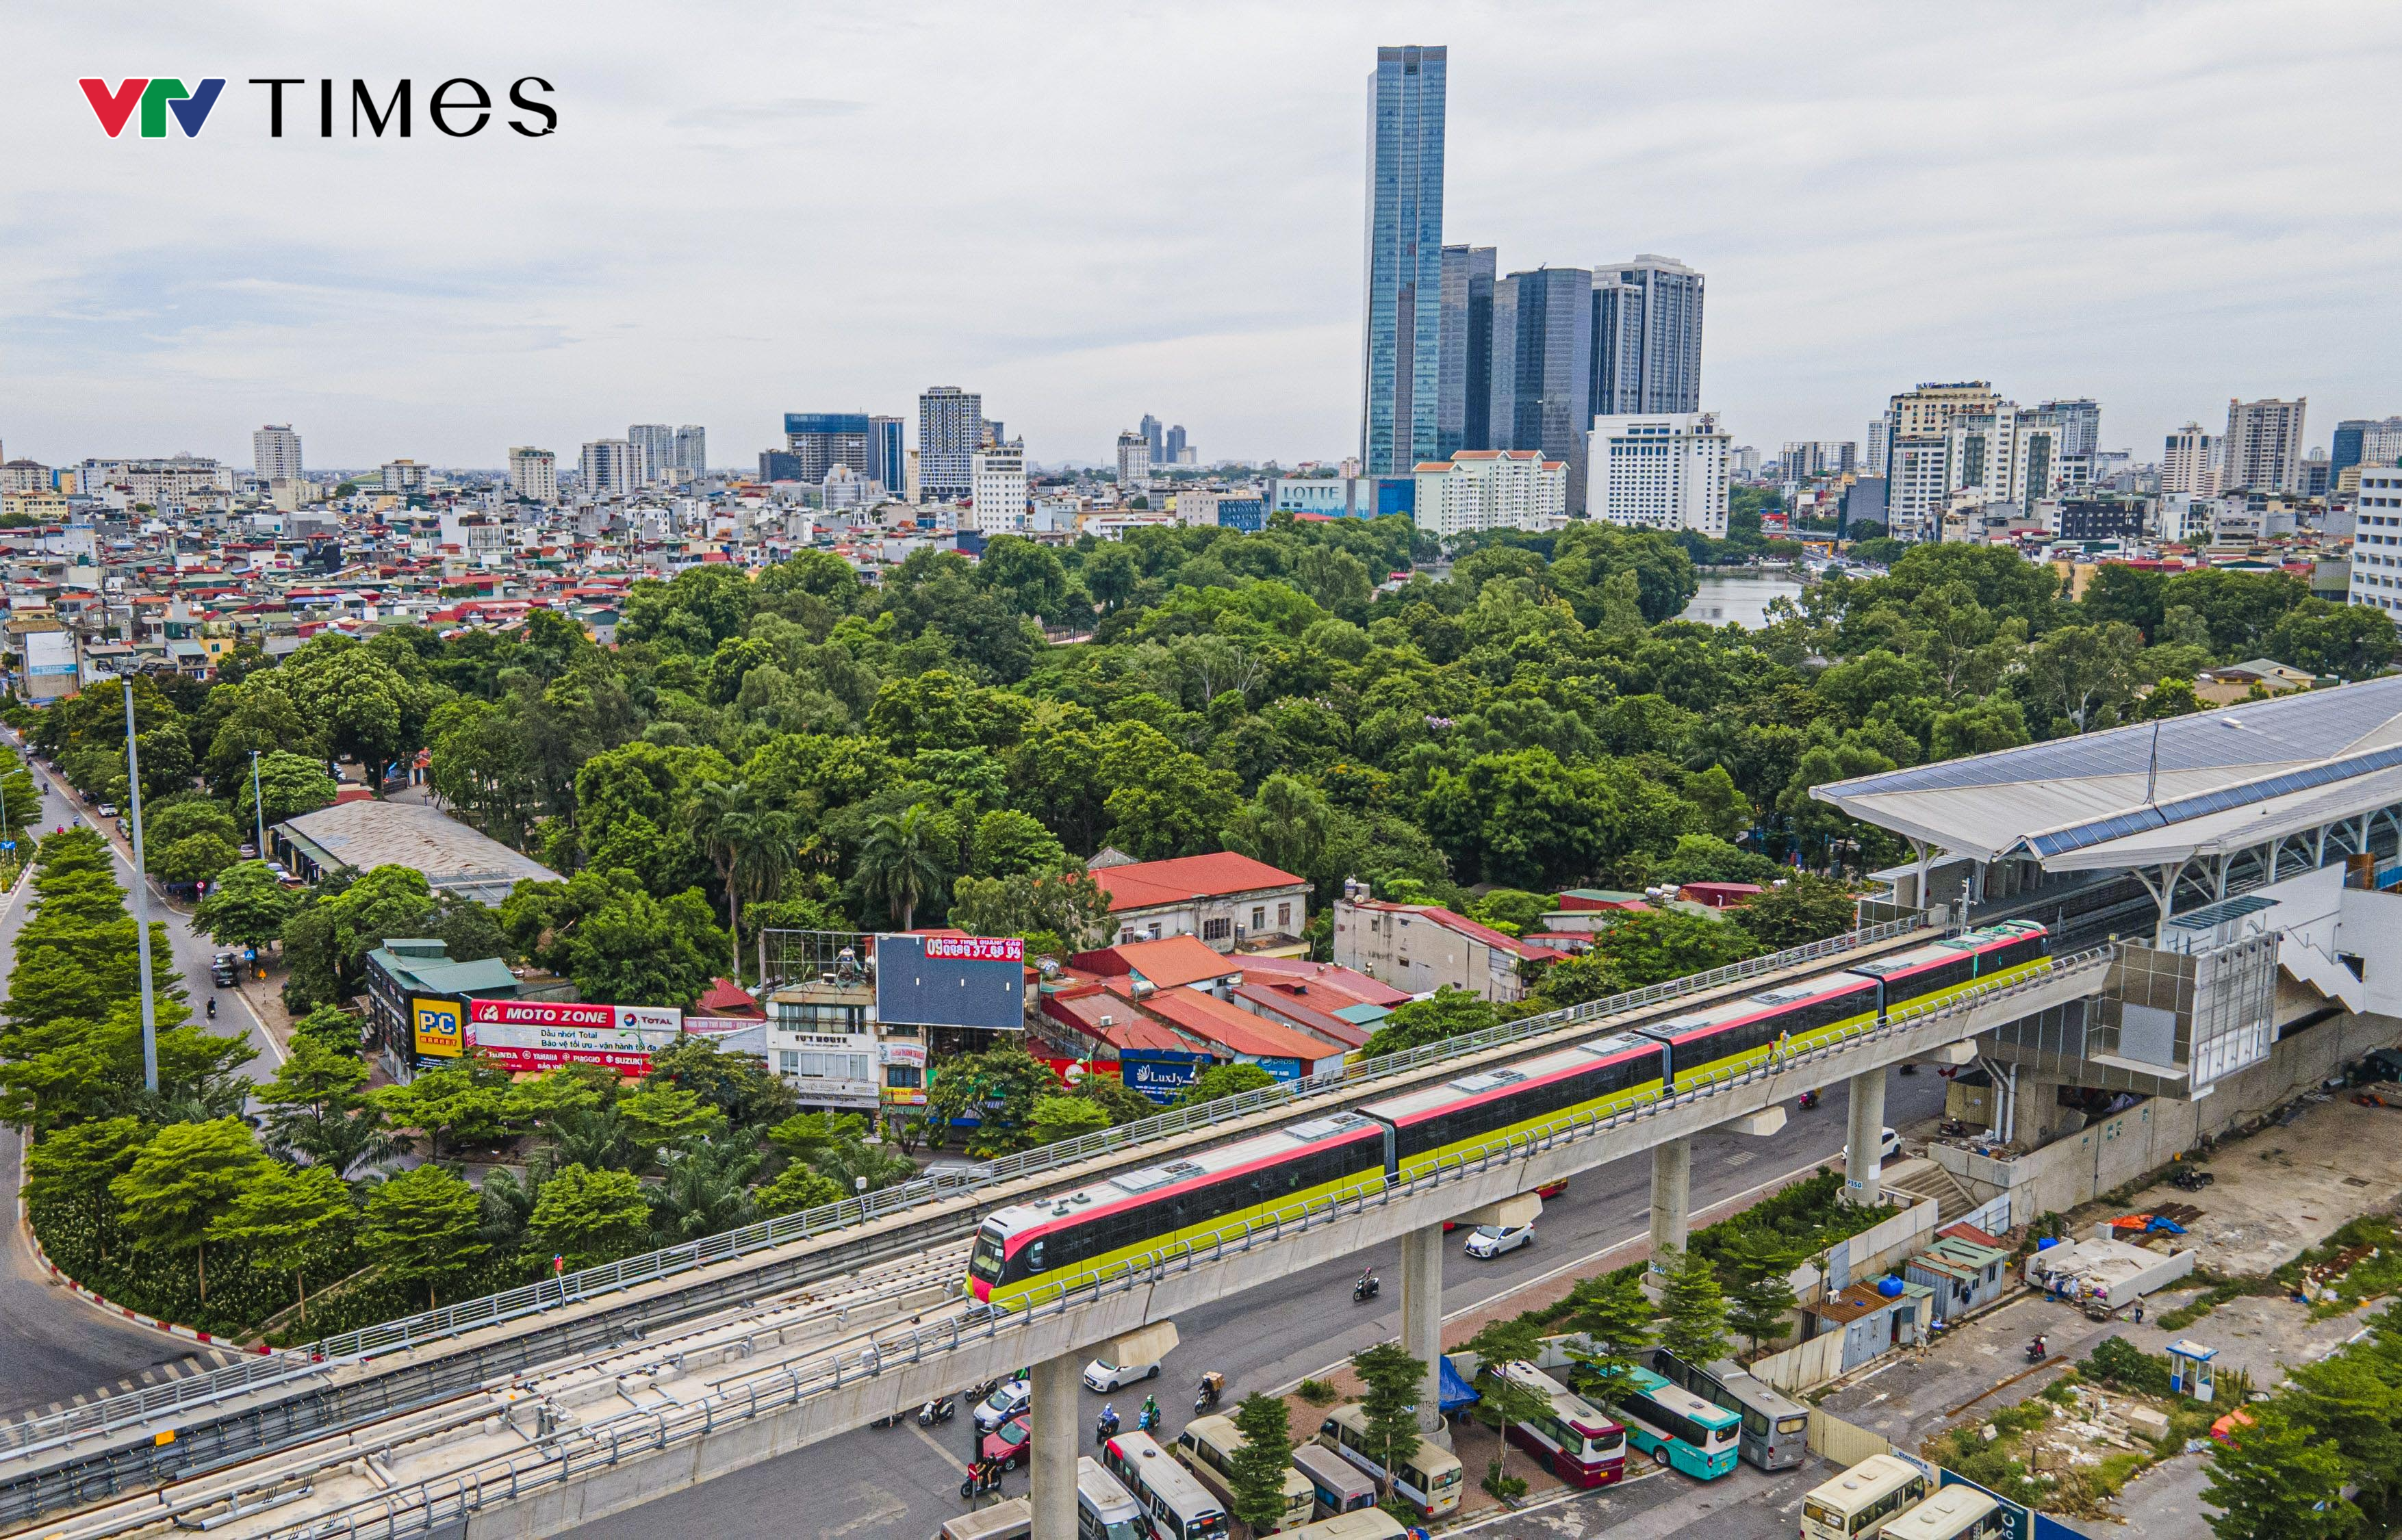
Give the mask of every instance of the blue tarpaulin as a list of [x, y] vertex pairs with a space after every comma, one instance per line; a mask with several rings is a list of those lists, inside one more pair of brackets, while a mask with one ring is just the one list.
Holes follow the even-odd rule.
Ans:
[[1459, 1376], [1447, 1354], [1439, 1358], [1440, 1380], [1439, 1410], [1446, 1415], [1481, 1398], [1478, 1393]]

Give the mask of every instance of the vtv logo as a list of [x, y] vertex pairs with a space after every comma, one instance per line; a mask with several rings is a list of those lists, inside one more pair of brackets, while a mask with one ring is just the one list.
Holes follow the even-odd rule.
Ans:
[[167, 137], [167, 116], [170, 108], [186, 138], [197, 138], [227, 82], [222, 78], [202, 78], [197, 90], [188, 90], [181, 80], [170, 77], [126, 79], [112, 90], [104, 79], [87, 77], [78, 82], [106, 134], [113, 139], [119, 136], [138, 105], [140, 112], [140, 137], [156, 140]]

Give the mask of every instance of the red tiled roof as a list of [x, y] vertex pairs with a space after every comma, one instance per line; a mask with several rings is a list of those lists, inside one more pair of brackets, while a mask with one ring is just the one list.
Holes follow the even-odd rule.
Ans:
[[1147, 1011], [1209, 1042], [1220, 1044], [1236, 1053], [1261, 1057], [1291, 1058], [1313, 1062], [1339, 1054], [1341, 1050], [1190, 988], [1155, 991], [1144, 1003]]
[[1305, 997], [1289, 994], [1272, 984], [1247, 983], [1233, 989], [1233, 996], [1249, 1013], [1283, 1023], [1347, 1050], [1362, 1047], [1373, 1033], [1309, 1003]]
[[1125, 943], [1070, 957], [1070, 967], [1102, 975], [1121, 976], [1131, 971], [1162, 989], [1219, 978], [1241, 970], [1241, 962], [1222, 956], [1189, 934], [1156, 940]]
[[1042, 1003], [1043, 1013], [1095, 1039], [1104, 1041], [1120, 1050], [1148, 1050], [1192, 1051], [1194, 1044], [1159, 1022], [1144, 1014], [1139, 1008], [1122, 996], [1107, 991], [1096, 991], [1078, 995], [1048, 997]]
[[764, 1014], [756, 997], [738, 984], [724, 977], [716, 977], [695, 1003], [697, 1013], [711, 1015], [725, 1015], [749, 1013]]
[[2000, 1240], [1964, 1220], [1941, 1227], [1937, 1231], [1938, 1235], [1960, 1239], [1993, 1249], [2007, 1249]]
[[1355, 997], [1359, 1002], [1394, 1008], [1413, 998], [1409, 992], [1392, 987], [1358, 971], [1329, 963], [1315, 962], [1307, 959], [1260, 956], [1241, 958], [1247, 982], [1269, 983], [1295, 978], [1332, 988]]
[[1199, 896], [1220, 896], [1301, 885], [1305, 879], [1232, 851], [1219, 853], [1094, 869], [1091, 875], [1110, 897], [1111, 913], [1184, 901]]

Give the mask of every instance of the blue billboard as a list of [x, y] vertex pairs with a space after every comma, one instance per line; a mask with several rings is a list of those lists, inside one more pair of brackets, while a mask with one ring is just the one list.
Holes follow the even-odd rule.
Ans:
[[1157, 1104], [1166, 1105], [1195, 1084], [1201, 1074], [1217, 1061], [1207, 1053], [1168, 1051], [1121, 1052], [1120, 1060], [1122, 1082]]
[[877, 1014], [882, 1023], [996, 1030], [1022, 1030], [1027, 998], [1022, 939], [906, 934], [882, 934], [877, 938], [875, 952]]

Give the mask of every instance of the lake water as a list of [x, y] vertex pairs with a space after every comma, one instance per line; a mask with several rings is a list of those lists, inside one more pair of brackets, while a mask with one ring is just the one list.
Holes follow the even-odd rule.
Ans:
[[1705, 573], [1698, 577], [1699, 590], [1677, 618], [1714, 626], [1733, 623], [1753, 630], [1767, 625], [1767, 607], [1778, 598], [1799, 600], [1802, 585], [1798, 580], [1780, 576], [1736, 576]]

